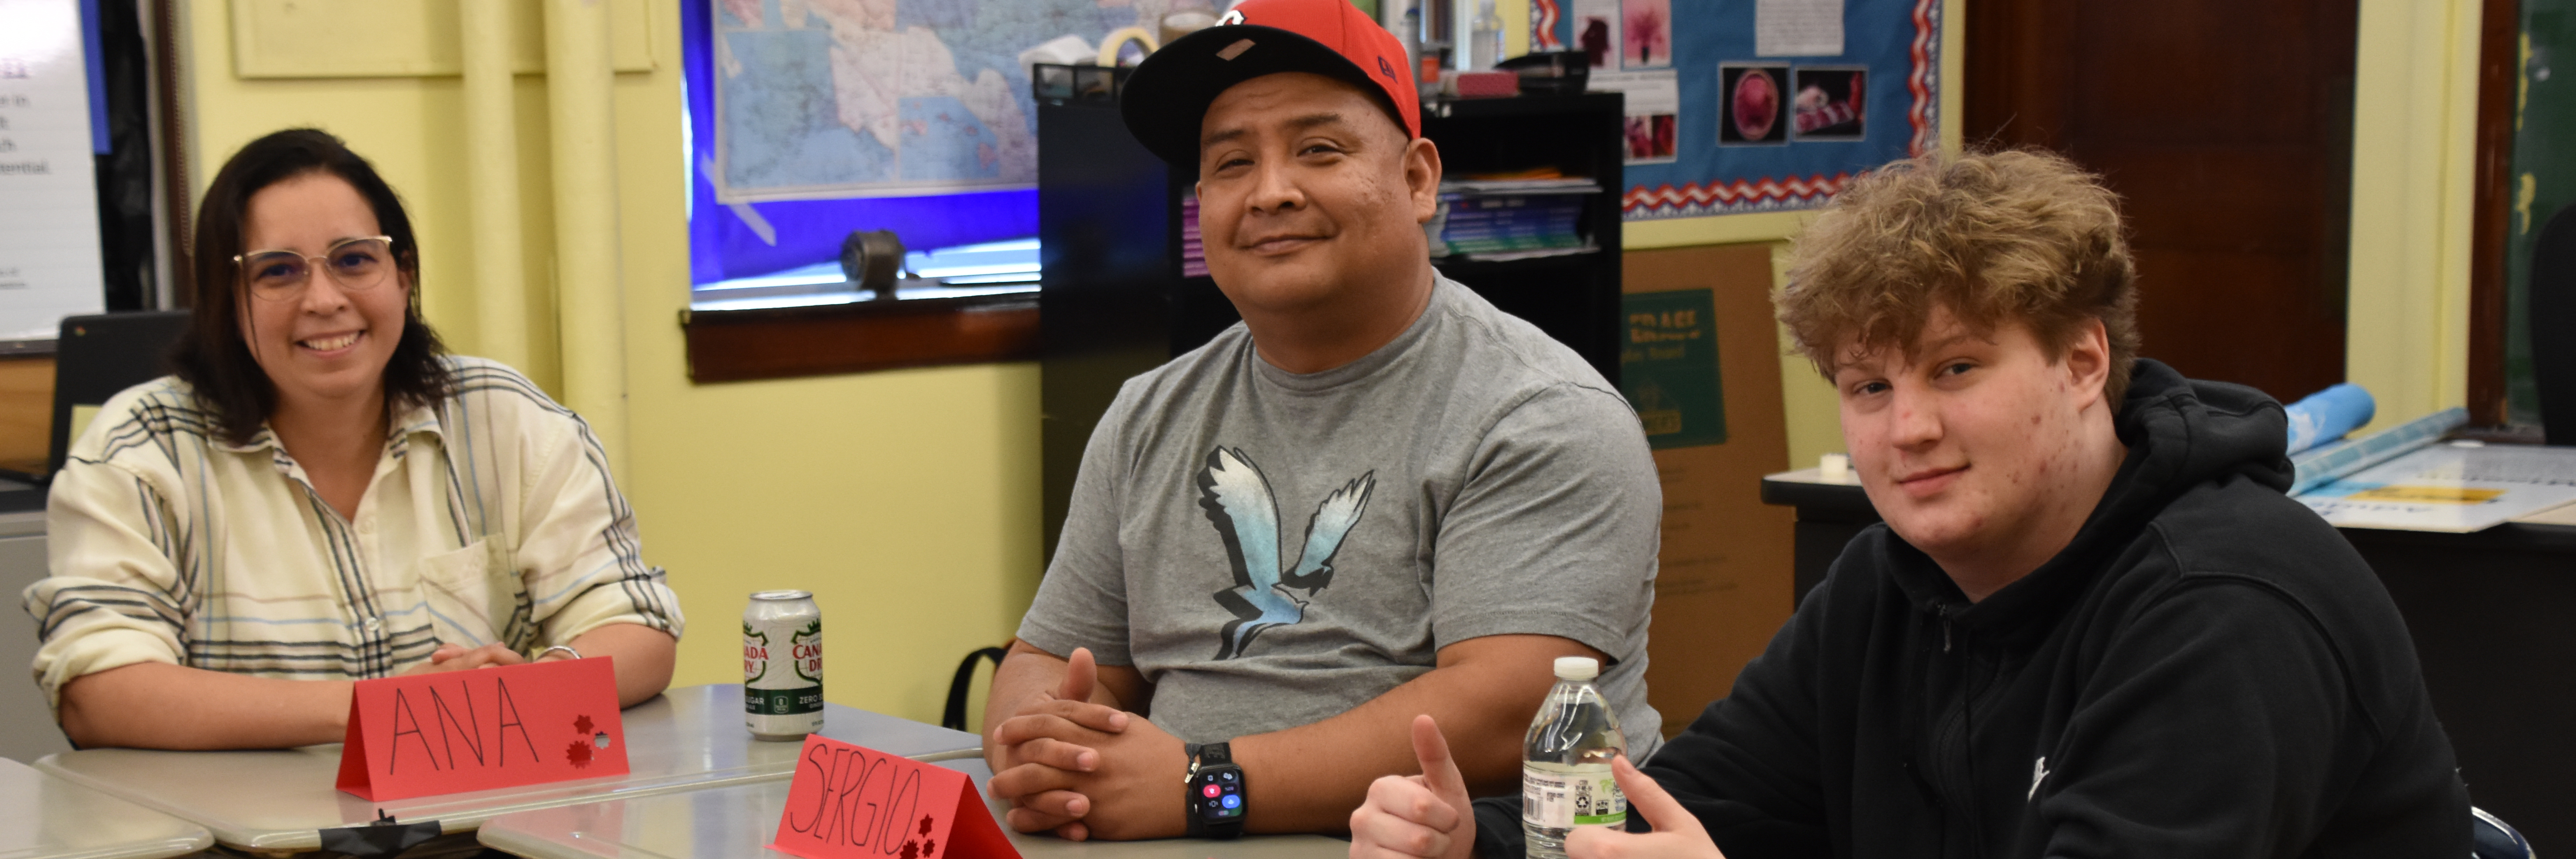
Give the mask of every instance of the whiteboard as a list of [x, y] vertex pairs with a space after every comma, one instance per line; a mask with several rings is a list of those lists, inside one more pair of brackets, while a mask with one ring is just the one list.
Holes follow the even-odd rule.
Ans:
[[0, 0], [0, 61], [0, 339], [53, 338], [63, 316], [102, 312], [104, 293], [84, 44], [78, 0]]

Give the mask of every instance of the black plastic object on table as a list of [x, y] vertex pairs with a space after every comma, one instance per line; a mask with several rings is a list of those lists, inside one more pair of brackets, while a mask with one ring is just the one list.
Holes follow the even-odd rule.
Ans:
[[1586, 90], [1590, 66], [1589, 55], [1582, 50], [1535, 52], [1503, 60], [1495, 66], [1496, 70], [1518, 72], [1521, 93], [1530, 95], [1579, 94]]
[[896, 234], [889, 230], [870, 231], [854, 231], [845, 238], [839, 259], [841, 269], [852, 284], [870, 290], [878, 300], [893, 300], [907, 252]]

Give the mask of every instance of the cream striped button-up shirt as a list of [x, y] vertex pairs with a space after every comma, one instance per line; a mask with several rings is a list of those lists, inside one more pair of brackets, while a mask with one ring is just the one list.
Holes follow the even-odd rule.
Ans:
[[266, 427], [246, 444], [230, 444], [187, 384], [167, 376], [113, 397], [70, 448], [68, 461], [51, 486], [47, 522], [52, 575], [26, 588], [23, 602], [39, 623], [42, 642], [32, 668], [51, 701], [72, 678], [129, 664], [154, 661], [279, 679], [359, 679], [389, 676], [425, 660], [443, 641], [475, 646], [501, 641], [525, 653], [612, 623], [637, 623], [679, 635], [684, 619], [661, 571], [641, 563], [634, 516], [608, 473], [600, 445], [582, 421], [505, 365], [451, 356], [457, 390], [446, 400], [399, 415], [355, 516], [346, 519], [322, 500], [301, 468]]

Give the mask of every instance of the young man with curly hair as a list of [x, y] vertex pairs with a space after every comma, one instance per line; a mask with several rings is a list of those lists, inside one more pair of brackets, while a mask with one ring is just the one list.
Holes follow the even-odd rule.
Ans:
[[[2283, 493], [2291, 478], [2281, 406], [2249, 387], [2187, 379], [2138, 353], [2134, 275], [2114, 196], [2094, 178], [2052, 154], [2001, 152], [1898, 161], [1855, 183], [1803, 236], [1778, 311], [1800, 350], [1836, 387], [1853, 468], [1885, 524], [1862, 531], [1732, 690], [1638, 769], [1615, 766], [1636, 810], [1628, 832], [1582, 828], [1567, 841], [1575, 859], [1666, 857], [2456, 857], [2469, 854], [2469, 807], [2399, 614], [2369, 568], [2332, 528]], [[1353, 818], [1354, 856], [1511, 857], [1524, 853], [1516, 803], [1469, 802], [1446, 769], [1447, 745], [1427, 716], [1412, 728], [1426, 776], [1381, 779]]]

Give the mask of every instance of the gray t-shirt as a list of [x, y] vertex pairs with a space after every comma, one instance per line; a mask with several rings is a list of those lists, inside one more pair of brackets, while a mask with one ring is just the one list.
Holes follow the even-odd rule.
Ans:
[[1443, 277], [1422, 315], [1392, 342], [1351, 364], [1314, 374], [1291, 374], [1263, 361], [1240, 323], [1196, 350], [1126, 382], [1088, 443], [1057, 552], [1017, 636], [1057, 655], [1088, 646], [1101, 664], [1132, 665], [1153, 685], [1152, 721], [1187, 742], [1212, 742], [1304, 725], [1342, 713], [1434, 668], [1439, 647], [1490, 634], [1545, 634], [1581, 641], [1612, 658], [1598, 681], [1639, 761], [1660, 744], [1660, 716], [1646, 702], [1647, 634], [1659, 540], [1662, 493], [1637, 417], [1619, 393], [1567, 347]]

